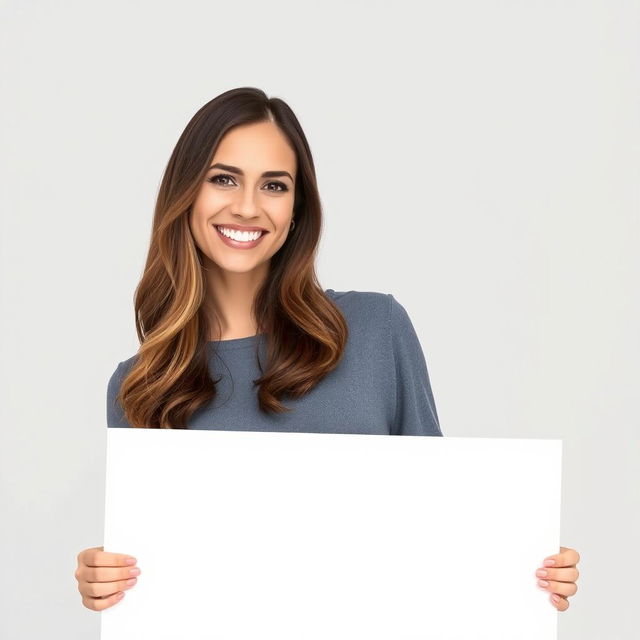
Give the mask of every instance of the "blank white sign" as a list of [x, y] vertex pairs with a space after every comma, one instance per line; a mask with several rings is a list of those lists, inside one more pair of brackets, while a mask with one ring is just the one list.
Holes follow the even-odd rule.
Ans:
[[108, 428], [104, 550], [136, 556], [142, 574], [120, 603], [101, 612], [101, 640], [556, 640], [558, 613], [549, 600], [549, 593], [537, 586], [535, 572], [545, 557], [559, 551], [562, 440], [552, 440], [115, 428]]

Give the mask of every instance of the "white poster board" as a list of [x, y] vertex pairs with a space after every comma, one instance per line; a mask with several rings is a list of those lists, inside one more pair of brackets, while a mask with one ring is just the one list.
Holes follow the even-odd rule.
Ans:
[[104, 550], [136, 556], [142, 574], [120, 602], [101, 613], [101, 640], [556, 640], [558, 613], [549, 601], [549, 593], [537, 586], [535, 572], [545, 557], [559, 551], [562, 440], [511, 439], [109, 428], [107, 439], [106, 504]]

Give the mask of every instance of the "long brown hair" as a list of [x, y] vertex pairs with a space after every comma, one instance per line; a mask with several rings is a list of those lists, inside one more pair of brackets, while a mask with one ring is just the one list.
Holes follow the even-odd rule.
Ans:
[[216, 382], [209, 376], [207, 343], [210, 335], [209, 319], [205, 311], [205, 284], [200, 249], [195, 243], [189, 227], [188, 216], [218, 145], [227, 131], [238, 125], [268, 121], [275, 122], [293, 146], [298, 160], [294, 204], [295, 226], [282, 247], [271, 257], [268, 276], [254, 299], [253, 312], [258, 324], [258, 333], [264, 333], [267, 341], [267, 371], [259, 361], [261, 376], [252, 382], [260, 387], [257, 394], [260, 411], [276, 413], [291, 411], [280, 402], [284, 396], [297, 397], [304, 395], [338, 365], [348, 336], [348, 326], [340, 310], [319, 285], [315, 271], [315, 259], [322, 226], [322, 212], [312, 155], [302, 128], [290, 107], [280, 98], [269, 98], [260, 88], [242, 87], [222, 93], [199, 109], [183, 131], [170, 157], [158, 192], [149, 249], [143, 275], [134, 294], [135, 320], [140, 346], [131, 368], [119, 388], [118, 399], [131, 426], [146, 428], [186, 428], [189, 415], [216, 397]]

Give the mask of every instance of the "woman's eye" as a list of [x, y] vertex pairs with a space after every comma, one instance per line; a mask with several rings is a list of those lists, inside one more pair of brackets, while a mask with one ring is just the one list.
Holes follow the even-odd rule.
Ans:
[[[267, 184], [270, 185], [275, 185], [280, 187], [279, 191], [286, 192], [284, 191], [288, 191], [288, 187], [283, 183], [279, 182], [271, 182]], [[272, 189], [267, 189], [273, 191], [275, 190]], [[279, 190], [277, 190], [274, 191], [278, 191]]]
[[208, 181], [214, 184], [217, 184], [223, 186], [228, 186], [227, 183], [217, 181], [220, 179], [226, 179], [233, 180], [232, 176], [225, 174], [220, 174], [210, 177]]

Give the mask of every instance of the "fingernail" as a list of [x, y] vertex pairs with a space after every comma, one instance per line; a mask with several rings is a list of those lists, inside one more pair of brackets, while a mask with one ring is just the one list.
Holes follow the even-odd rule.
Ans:
[[135, 576], [139, 575], [140, 573], [140, 569], [138, 568], [137, 568], [130, 569], [130, 575]]
[[116, 595], [116, 599], [118, 599], [118, 600], [124, 597], [124, 592], [120, 592]]
[[539, 579], [538, 584], [543, 587], [547, 587], [549, 584], [549, 582], [544, 580], [540, 580]]
[[136, 583], [137, 579], [137, 578], [134, 577], [127, 580], [126, 583], [128, 585], [132, 585]]
[[553, 594], [552, 596], [552, 600], [556, 603], [558, 603], [560, 598], [559, 597], [557, 594]]
[[544, 561], [544, 566], [554, 566], [556, 563], [556, 561], [552, 559], [548, 559]]
[[128, 557], [126, 560], [126, 564], [129, 565], [135, 565], [137, 561], [136, 558], [132, 557]]
[[536, 575], [540, 577], [544, 577], [548, 575], [548, 573], [546, 570], [542, 569], [538, 569], [536, 572]]

